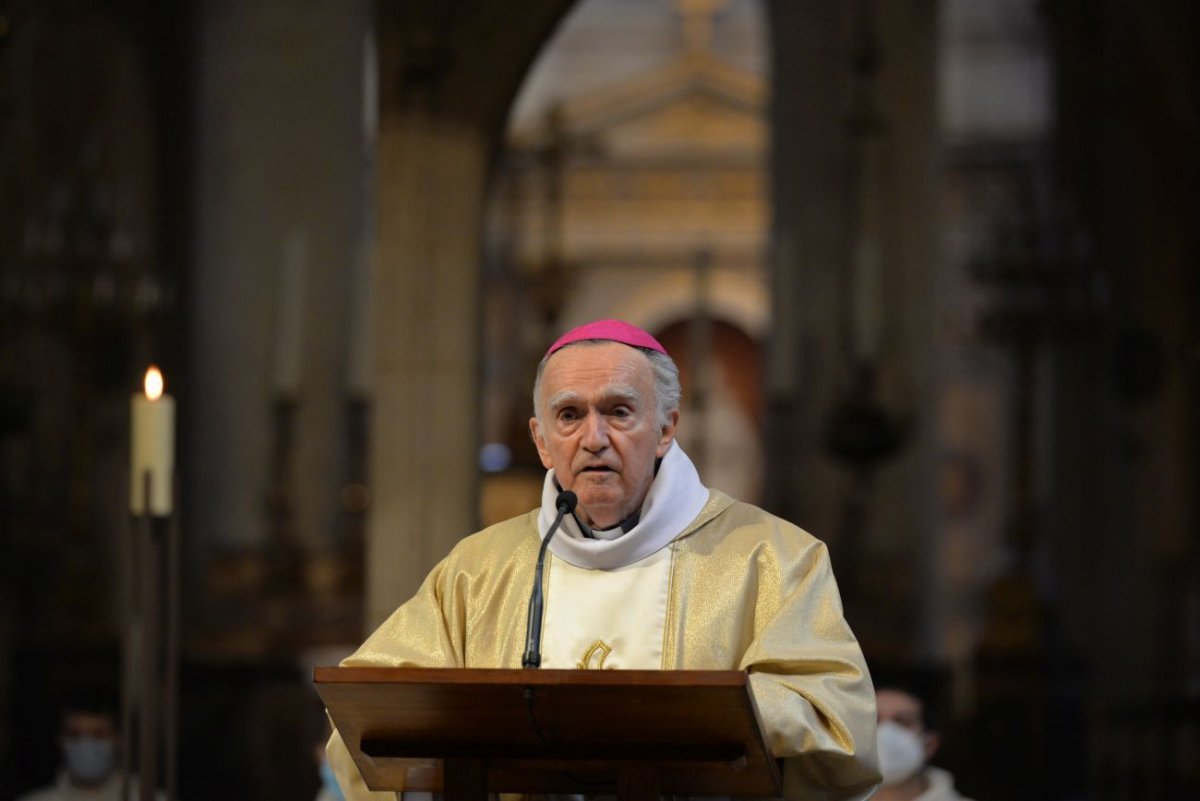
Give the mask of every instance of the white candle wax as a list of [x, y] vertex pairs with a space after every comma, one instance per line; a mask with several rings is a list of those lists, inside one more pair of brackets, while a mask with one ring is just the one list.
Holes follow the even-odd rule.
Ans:
[[173, 486], [175, 407], [174, 398], [163, 392], [158, 398], [151, 398], [144, 394], [133, 394], [131, 401], [131, 431], [132, 435], [131, 458], [130, 507], [132, 514], [139, 515], [147, 511], [144, 495], [144, 484], [147, 471], [150, 476], [149, 514], [156, 516], [168, 516], [173, 510]]

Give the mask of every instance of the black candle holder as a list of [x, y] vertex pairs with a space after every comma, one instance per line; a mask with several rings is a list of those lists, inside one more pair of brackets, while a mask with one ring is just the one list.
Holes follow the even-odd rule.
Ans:
[[173, 503], [167, 516], [151, 513], [152, 474], [148, 469], [142, 476], [142, 511], [131, 512], [125, 566], [129, 592], [124, 610], [121, 707], [122, 731], [122, 799], [128, 799], [133, 777], [138, 777], [138, 801], [159, 801], [160, 768], [167, 801], [178, 798], [178, 678], [180, 614], [180, 577], [179, 480], [172, 480]]

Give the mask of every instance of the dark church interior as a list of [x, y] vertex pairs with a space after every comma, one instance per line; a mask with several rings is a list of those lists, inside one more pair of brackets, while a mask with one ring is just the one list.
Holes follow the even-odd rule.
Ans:
[[[1182, 0], [439, 0], [175, 0], [0, 0], [0, 801], [52, 783], [59, 765], [59, 707], [74, 687], [103, 687], [120, 697], [125, 729], [146, 712], [145, 676], [164, 676], [154, 711], [171, 724], [151, 774], [174, 799], [313, 799], [320, 788], [318, 747], [329, 734], [311, 673], [350, 654], [462, 536], [537, 506], [544, 470], [529, 439], [530, 389], [538, 358], [559, 332], [600, 316], [626, 319], [654, 333], [679, 363], [684, 392], [680, 438], [707, 482], [795, 523], [827, 543], [846, 614], [876, 679], [902, 674], [922, 686], [942, 744], [934, 759], [976, 801], [1147, 801], [1200, 797], [1200, 5]], [[144, 373], [159, 367], [174, 407], [172, 470], [157, 475], [166, 512], [154, 513], [131, 446]]]

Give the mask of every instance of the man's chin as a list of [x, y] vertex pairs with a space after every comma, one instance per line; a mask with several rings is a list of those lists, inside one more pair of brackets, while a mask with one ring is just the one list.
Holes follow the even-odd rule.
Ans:
[[600, 497], [588, 497], [589, 493], [581, 493], [576, 489], [579, 499], [577, 514], [592, 528], [603, 529], [616, 525], [621, 521], [619, 499], [610, 496]]

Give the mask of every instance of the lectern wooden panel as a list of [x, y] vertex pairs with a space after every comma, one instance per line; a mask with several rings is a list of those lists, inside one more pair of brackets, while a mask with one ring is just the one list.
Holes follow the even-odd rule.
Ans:
[[780, 795], [779, 767], [766, 746], [746, 674], [738, 671], [652, 671], [346, 668], [316, 668], [313, 681], [370, 789], [446, 790], [447, 796], [472, 797], [484, 792], [618, 793], [627, 799], [673, 794], [763, 797]]

